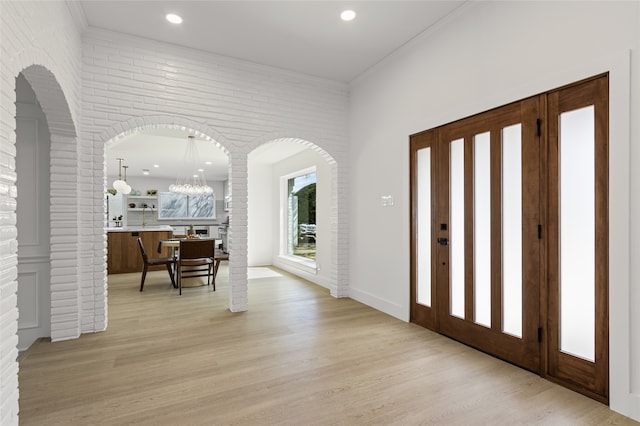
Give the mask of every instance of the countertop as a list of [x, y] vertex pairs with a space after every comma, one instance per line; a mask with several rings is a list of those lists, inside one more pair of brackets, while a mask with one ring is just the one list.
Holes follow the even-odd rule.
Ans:
[[159, 226], [153, 225], [155, 226], [144, 226], [146, 227], [138, 226], [114, 227], [110, 227], [106, 228], [106, 232], [143, 232], [166, 231], [175, 231], [172, 227], [168, 225], [157, 225]]

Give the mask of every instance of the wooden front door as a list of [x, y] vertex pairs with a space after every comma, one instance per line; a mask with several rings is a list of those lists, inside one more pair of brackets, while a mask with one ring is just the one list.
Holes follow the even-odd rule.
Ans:
[[[602, 400], [608, 399], [608, 391], [601, 384], [608, 381], [608, 374], [602, 366], [608, 363], [606, 343], [608, 324], [606, 308], [607, 278], [607, 159], [606, 94], [607, 80], [606, 76], [527, 99], [411, 136], [411, 299], [411, 321], [419, 324]], [[593, 327], [580, 328], [581, 335], [592, 335], [594, 356], [577, 353], [572, 344], [576, 326], [585, 318], [592, 319]], [[575, 294], [592, 290], [594, 295], [574, 307]], [[584, 279], [574, 265], [592, 265], [593, 273]], [[579, 209], [592, 211], [591, 222], [578, 221], [574, 216], [584, 216]], [[586, 247], [585, 241], [592, 241], [591, 250], [577, 252], [576, 247]], [[591, 131], [592, 142], [582, 142]], [[575, 174], [586, 170], [590, 172], [571, 179]], [[576, 254], [574, 260], [567, 257], [569, 252]], [[591, 113], [591, 122], [582, 116]], [[576, 278], [570, 280], [561, 270]], [[585, 280], [592, 284], [580, 287]], [[588, 228], [578, 233], [578, 227]], [[590, 308], [596, 314], [589, 317]]]

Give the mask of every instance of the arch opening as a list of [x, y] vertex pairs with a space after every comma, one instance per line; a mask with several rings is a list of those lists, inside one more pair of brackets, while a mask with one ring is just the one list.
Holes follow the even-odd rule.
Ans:
[[[338, 227], [338, 165], [334, 158], [317, 144], [303, 138], [282, 137], [272, 139], [261, 144], [248, 154], [248, 266], [272, 265], [302, 277], [327, 288], [335, 296], [343, 295], [339, 290], [340, 283], [337, 279]], [[310, 189], [315, 197], [313, 203], [314, 217], [308, 214], [310, 207], [300, 203], [299, 197], [306, 198]], [[311, 175], [315, 178], [313, 186], [307, 185]], [[311, 247], [314, 253], [309, 253]]]

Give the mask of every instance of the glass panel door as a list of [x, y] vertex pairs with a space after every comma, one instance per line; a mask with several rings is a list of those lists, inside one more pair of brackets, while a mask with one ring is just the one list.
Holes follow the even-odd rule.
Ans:
[[[438, 211], [434, 238], [441, 242], [438, 247], [436, 292], [440, 332], [482, 350], [530, 369], [539, 369], [538, 328], [539, 304], [539, 243], [537, 236], [539, 217], [539, 138], [536, 133], [539, 98], [535, 97], [441, 127], [438, 134]], [[537, 159], [525, 168], [522, 161], [526, 159]]]

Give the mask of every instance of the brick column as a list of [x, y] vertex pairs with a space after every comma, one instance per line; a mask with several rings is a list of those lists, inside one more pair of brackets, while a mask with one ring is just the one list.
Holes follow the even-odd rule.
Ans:
[[229, 235], [230, 259], [229, 263], [230, 289], [229, 309], [233, 312], [239, 312], [248, 310], [248, 293], [247, 260], [248, 245], [247, 232], [248, 215], [247, 202], [248, 195], [247, 186], [248, 179], [247, 158], [247, 153], [231, 153], [230, 158], [230, 193], [231, 201]]

